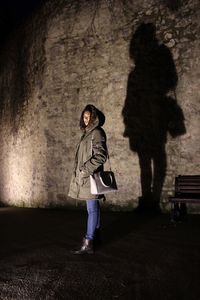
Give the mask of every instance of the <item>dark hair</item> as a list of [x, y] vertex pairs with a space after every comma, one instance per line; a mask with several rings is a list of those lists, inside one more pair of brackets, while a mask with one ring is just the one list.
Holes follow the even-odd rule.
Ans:
[[96, 119], [97, 117], [99, 121], [99, 126], [103, 126], [103, 125], [105, 121], [105, 115], [98, 109], [93, 105], [92, 104], [88, 104], [84, 109], [81, 114], [80, 121], [80, 127], [83, 131], [86, 127], [85, 124], [83, 120], [83, 116], [85, 112], [90, 112], [90, 120], [88, 126], [90, 126]]
[[88, 125], [92, 124], [97, 117], [97, 110], [95, 106], [90, 104], [88, 104], [84, 109], [81, 114], [80, 123], [80, 127], [81, 129], [85, 129], [86, 128], [83, 118], [85, 112], [90, 112], [90, 120]]

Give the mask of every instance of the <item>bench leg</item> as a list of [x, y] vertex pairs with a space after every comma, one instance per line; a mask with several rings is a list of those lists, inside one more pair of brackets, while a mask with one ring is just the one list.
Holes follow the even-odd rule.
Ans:
[[173, 203], [171, 203], [171, 221], [174, 222], [180, 221], [183, 216], [184, 218], [187, 214], [187, 207], [185, 203], [181, 203], [175, 202]]
[[178, 203], [175, 202], [171, 203], [171, 220], [172, 222], [176, 222], [180, 220], [180, 212], [179, 203]]
[[182, 216], [186, 216], [187, 214], [187, 208], [186, 203], [181, 203], [180, 206], [180, 215]]

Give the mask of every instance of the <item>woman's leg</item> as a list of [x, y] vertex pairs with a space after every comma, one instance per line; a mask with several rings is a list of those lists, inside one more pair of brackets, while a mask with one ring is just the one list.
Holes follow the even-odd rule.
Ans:
[[88, 215], [87, 224], [87, 228], [86, 239], [91, 240], [95, 239], [94, 238], [95, 230], [99, 228], [100, 226], [100, 208], [99, 201], [97, 200], [87, 200], [86, 202]]
[[97, 200], [87, 200], [86, 202], [88, 215], [87, 224], [87, 232], [85, 237], [83, 240], [81, 248], [78, 250], [72, 251], [73, 254], [93, 254], [94, 252], [94, 245], [93, 247], [94, 239], [94, 234], [96, 237], [96, 232], [95, 232], [100, 226], [100, 208], [99, 201]]

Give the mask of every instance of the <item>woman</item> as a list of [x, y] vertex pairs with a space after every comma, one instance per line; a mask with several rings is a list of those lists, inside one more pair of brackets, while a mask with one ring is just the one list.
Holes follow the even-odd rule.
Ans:
[[100, 212], [99, 199], [104, 198], [104, 195], [92, 195], [90, 192], [90, 175], [103, 169], [103, 165], [106, 161], [107, 157], [106, 136], [105, 131], [100, 127], [104, 124], [105, 116], [94, 106], [89, 104], [84, 109], [81, 115], [80, 122], [80, 127], [83, 133], [82, 135], [76, 151], [74, 168], [69, 191], [69, 196], [79, 200], [85, 200], [88, 214], [87, 225], [87, 230], [81, 247], [79, 250], [72, 252], [75, 254], [85, 254], [83, 253], [92, 254], [94, 251], [94, 239], [98, 236], [100, 225]]

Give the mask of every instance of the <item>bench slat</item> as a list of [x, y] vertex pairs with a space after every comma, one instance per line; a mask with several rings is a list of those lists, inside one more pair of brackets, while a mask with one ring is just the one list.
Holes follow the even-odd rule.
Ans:
[[174, 202], [183, 203], [196, 203], [200, 204], [200, 198], [194, 199], [196, 198], [182, 198], [176, 197], [178, 198], [174, 197], [170, 197], [169, 200], [169, 202], [176, 203]]
[[200, 203], [200, 175], [180, 175], [176, 177], [175, 178], [175, 195], [170, 197], [169, 196], [169, 201], [172, 202], [187, 202], [187, 201], [191, 203], [192, 201], [196, 203]]
[[179, 189], [175, 192], [178, 194], [180, 194], [184, 193], [182, 194], [186, 193], [189, 194], [187, 193], [191, 194], [195, 193], [196, 194], [200, 194], [200, 189], [185, 188], [181, 189]]

